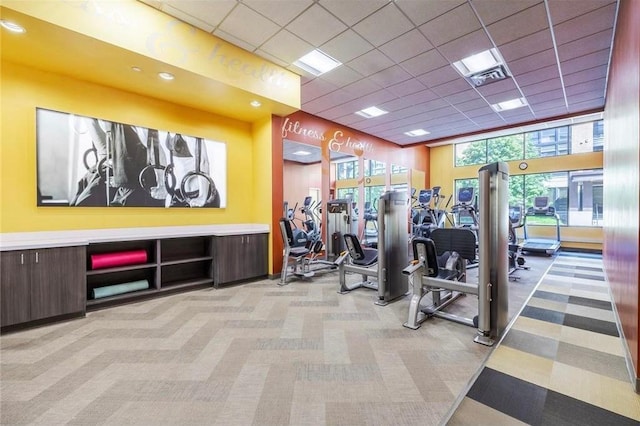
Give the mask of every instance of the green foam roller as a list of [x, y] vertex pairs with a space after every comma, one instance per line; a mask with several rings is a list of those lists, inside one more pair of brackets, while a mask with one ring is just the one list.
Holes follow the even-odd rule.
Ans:
[[130, 282], [107, 286], [95, 288], [92, 291], [93, 298], [96, 299], [137, 291], [147, 289], [149, 288], [149, 284], [148, 280], [139, 280]]

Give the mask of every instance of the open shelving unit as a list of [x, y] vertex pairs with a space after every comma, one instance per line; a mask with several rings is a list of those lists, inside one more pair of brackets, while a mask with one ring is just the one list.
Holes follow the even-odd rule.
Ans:
[[[87, 309], [122, 303], [132, 300], [155, 296], [160, 293], [209, 285], [213, 285], [213, 270], [212, 237], [207, 236], [111, 242], [88, 244], [87, 249]], [[92, 254], [115, 253], [130, 250], [145, 250], [147, 254], [147, 263], [121, 266], [92, 270], [90, 260]], [[99, 287], [119, 284], [146, 279], [150, 286], [146, 289], [133, 291], [100, 298], [92, 298], [93, 289]]]

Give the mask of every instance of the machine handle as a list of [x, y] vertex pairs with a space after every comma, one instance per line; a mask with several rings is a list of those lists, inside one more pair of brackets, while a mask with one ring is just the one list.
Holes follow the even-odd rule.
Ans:
[[402, 273], [406, 275], [411, 275], [415, 273], [417, 271], [423, 266], [422, 263], [417, 260], [413, 260], [409, 265], [402, 270]]

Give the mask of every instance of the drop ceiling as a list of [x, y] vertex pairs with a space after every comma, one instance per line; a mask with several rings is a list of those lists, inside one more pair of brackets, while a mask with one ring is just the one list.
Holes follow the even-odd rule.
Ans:
[[[401, 145], [435, 142], [447, 138], [597, 111], [604, 109], [606, 87], [618, 2], [614, 0], [254, 0], [143, 0], [147, 4], [301, 75], [302, 110], [306, 112]], [[478, 87], [463, 78], [451, 64], [465, 57], [491, 48], [497, 48], [505, 62], [508, 78]], [[316, 47], [343, 63], [338, 68], [316, 77], [291, 64]], [[497, 113], [490, 105], [515, 98], [526, 98], [527, 106]], [[384, 109], [389, 113], [369, 120], [354, 113], [371, 105]], [[404, 132], [420, 128], [431, 133], [418, 138], [407, 136]]]

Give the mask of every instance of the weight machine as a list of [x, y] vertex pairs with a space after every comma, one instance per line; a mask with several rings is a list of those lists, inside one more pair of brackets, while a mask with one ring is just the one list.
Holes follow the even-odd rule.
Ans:
[[[408, 209], [407, 195], [405, 191], [386, 191], [378, 201], [378, 213], [377, 217], [378, 237], [377, 249], [363, 247], [355, 234], [345, 234], [344, 238], [347, 248], [335, 262], [339, 267], [340, 284], [339, 293], [343, 294], [359, 288], [367, 288], [377, 291], [377, 297], [375, 304], [383, 306], [408, 293], [408, 283], [402, 272], [407, 262], [407, 219]], [[346, 284], [346, 273], [360, 274], [363, 281], [353, 284]]]
[[[432, 234], [432, 239], [414, 239], [414, 261], [403, 270], [413, 291], [408, 314], [408, 319], [404, 326], [416, 330], [426, 319], [435, 316], [478, 328], [474, 342], [490, 346], [500, 337], [508, 322], [508, 216], [509, 176], [507, 163], [500, 162], [486, 165], [479, 170], [481, 220], [478, 225], [479, 247], [481, 254], [477, 284], [466, 282], [465, 259], [475, 254], [475, 237], [471, 230], [462, 228], [437, 229]], [[463, 318], [444, 311], [447, 306], [462, 294], [478, 295], [478, 315], [473, 318]], [[426, 307], [421, 306], [422, 299], [429, 293], [433, 294], [433, 304]]]

